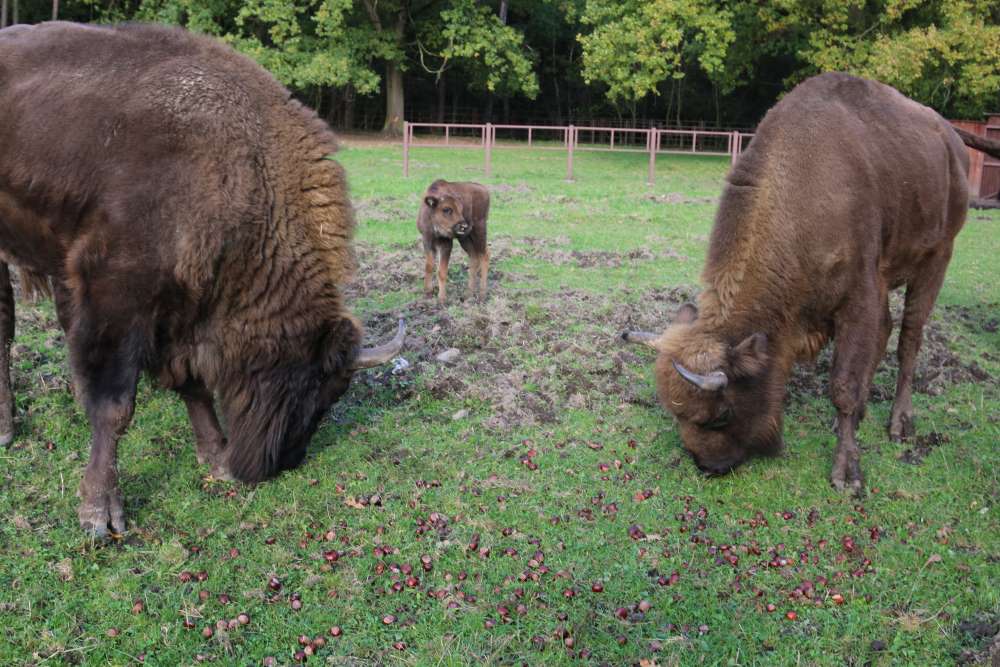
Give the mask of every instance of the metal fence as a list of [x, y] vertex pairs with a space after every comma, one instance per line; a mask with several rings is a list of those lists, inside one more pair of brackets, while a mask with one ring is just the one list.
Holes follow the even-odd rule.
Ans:
[[[734, 163], [754, 134], [735, 130], [731, 131], [572, 126], [436, 123], [417, 123], [405, 122], [403, 137], [403, 176], [408, 178], [410, 156], [413, 148], [420, 147], [471, 149], [484, 151], [485, 177], [492, 177], [492, 156], [494, 150], [515, 148], [566, 152], [566, 180], [574, 181], [574, 155], [580, 152], [627, 152], [648, 154], [647, 184], [654, 184], [656, 156], [662, 154], [728, 155]], [[416, 135], [414, 130], [442, 130], [431, 142], [431, 137]], [[580, 133], [589, 134], [590, 142], [580, 143]], [[510, 139], [497, 142], [497, 130]]]

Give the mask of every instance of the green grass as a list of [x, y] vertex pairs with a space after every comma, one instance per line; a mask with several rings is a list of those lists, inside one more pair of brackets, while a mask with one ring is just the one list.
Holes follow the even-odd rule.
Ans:
[[[727, 160], [684, 156], [659, 159], [655, 187], [646, 187], [644, 155], [578, 155], [575, 182], [565, 183], [565, 156], [558, 152], [495, 151], [493, 179], [483, 180], [480, 152], [415, 149], [409, 179], [402, 179], [399, 148], [361, 147], [341, 151], [359, 213], [360, 280], [349, 296], [374, 337], [387, 333], [397, 312], [410, 318], [410, 370], [395, 376], [383, 369], [360, 376], [316, 436], [302, 468], [256, 487], [204, 482], [181, 401], [143, 382], [133, 423], [120, 448], [120, 477], [131, 531], [118, 544], [91, 544], [77, 528], [75, 491], [88, 455], [89, 427], [68, 390], [65, 350], [50, 304], [20, 305], [14, 360], [19, 430], [14, 446], [0, 452], [0, 664], [129, 664], [144, 654], [147, 664], [258, 664], [265, 655], [289, 664], [300, 634], [320, 635], [336, 624], [344, 631], [309, 661], [342, 665], [602, 664], [940, 664], [985, 657], [1000, 614], [1000, 390], [1000, 333], [1000, 212], [970, 212], [935, 313], [920, 372], [947, 371], [914, 399], [923, 451], [912, 465], [899, 458], [911, 446], [892, 444], [884, 434], [891, 403], [875, 399], [860, 430], [869, 495], [860, 502], [834, 492], [827, 483], [834, 440], [823, 369], [801, 371], [787, 403], [784, 456], [753, 461], [726, 478], [704, 480], [684, 454], [670, 419], [655, 403], [650, 353], [618, 346], [613, 337], [624, 325], [662, 326], [679, 301], [694, 294]], [[456, 249], [445, 311], [420, 300], [423, 267], [414, 224], [419, 195], [433, 178], [481, 180], [493, 186], [491, 297], [482, 307], [462, 303], [466, 258]], [[244, 612], [252, 618], [248, 626], [202, 638], [201, 627]], [[392, 564], [412, 564], [420, 585], [392, 593]], [[788, 598], [797, 585], [822, 578], [813, 602]], [[432, 356], [451, 345], [463, 351], [458, 365], [443, 368]], [[653, 606], [643, 616], [619, 621], [615, 611], [646, 600]], [[895, 376], [884, 366], [874, 384], [889, 393]], [[206, 582], [180, 582], [181, 571], [208, 573]], [[335, 548], [347, 553], [330, 567], [321, 553]], [[590, 657], [571, 659], [564, 635]], [[266, 588], [271, 575], [284, 582], [278, 595]], [[680, 578], [672, 587], [656, 583], [674, 571]], [[547, 572], [528, 564], [539, 549]], [[468, 549], [475, 534], [489, 555]], [[419, 567], [423, 553], [434, 559], [430, 573]], [[288, 604], [292, 592], [302, 595], [300, 612]], [[633, 540], [629, 526], [638, 526], [647, 537]], [[789, 558], [785, 567], [767, 567], [768, 560]], [[374, 493], [380, 503], [359, 504]]]

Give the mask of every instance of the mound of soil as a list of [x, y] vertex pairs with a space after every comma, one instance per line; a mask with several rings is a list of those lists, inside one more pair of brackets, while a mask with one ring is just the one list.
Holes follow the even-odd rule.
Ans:
[[902, 462], [913, 465], [918, 465], [922, 464], [925, 457], [930, 454], [933, 449], [951, 440], [946, 435], [936, 432], [932, 432], [925, 435], [918, 435], [915, 439], [913, 445], [900, 454], [898, 458]]
[[1000, 665], [1000, 615], [989, 613], [983, 613], [959, 622], [957, 628], [967, 641], [962, 643], [969, 644], [975, 647], [962, 649], [957, 657], [957, 663], [961, 665], [989, 665], [993, 667]]

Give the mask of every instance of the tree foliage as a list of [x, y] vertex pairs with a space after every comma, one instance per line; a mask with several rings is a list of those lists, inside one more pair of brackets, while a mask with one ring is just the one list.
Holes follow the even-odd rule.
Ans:
[[[883, 81], [948, 116], [974, 117], [1000, 108], [1000, 2], [993, 0], [606, 0], [60, 0], [60, 17], [68, 20], [105, 22], [139, 20], [172, 23], [217, 36], [261, 63], [288, 87], [313, 99], [367, 100], [366, 108], [381, 104], [386, 117], [403, 115], [403, 96], [422, 96], [420, 104], [443, 106], [444, 97], [491, 112], [493, 98], [517, 101], [522, 119], [566, 122], [581, 114], [664, 115], [681, 122], [682, 110], [694, 120], [712, 117], [750, 124], [781, 94], [809, 75], [830, 70], [846, 71]], [[28, 23], [50, 19], [53, 0], [19, 0], [19, 20]]]
[[582, 17], [583, 25], [591, 27], [591, 31], [579, 36], [583, 51], [583, 73], [587, 82], [598, 81], [606, 85], [610, 99], [637, 100], [651, 93], [656, 93], [664, 79], [684, 77], [684, 61], [695, 61], [708, 77], [715, 81], [725, 81], [727, 50], [735, 39], [731, 10], [719, 3], [706, 0], [587, 0]]
[[781, 0], [760, 5], [759, 14], [773, 49], [788, 51], [802, 63], [789, 80], [789, 84], [818, 72], [837, 70], [877, 79], [895, 87], [905, 94], [948, 114], [977, 116], [996, 103], [1000, 85], [1000, 4], [990, 0]]

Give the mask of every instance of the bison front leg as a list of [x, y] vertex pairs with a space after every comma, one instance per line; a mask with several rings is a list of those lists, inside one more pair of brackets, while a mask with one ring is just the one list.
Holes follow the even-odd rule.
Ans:
[[0, 263], [0, 446], [4, 446], [12, 442], [14, 435], [14, 400], [10, 378], [10, 353], [11, 345], [14, 334], [15, 318], [13, 290], [10, 278], [9, 269], [7, 263]]
[[891, 439], [898, 442], [913, 436], [915, 432], [913, 417], [912, 396], [912, 383], [918, 354], [922, 340], [923, 329], [932, 309], [944, 278], [951, 252], [950, 248], [935, 257], [924, 267], [916, 272], [916, 276], [907, 286], [906, 296], [897, 352], [899, 367], [896, 392], [889, 425], [889, 434]]
[[91, 455], [79, 487], [80, 505], [77, 513], [82, 529], [94, 537], [103, 538], [110, 532], [119, 534], [125, 530], [124, 510], [118, 483], [117, 456], [118, 441], [127, 429], [133, 415], [136, 390], [140, 370], [139, 361], [143, 356], [140, 334], [134, 330], [121, 330], [114, 326], [116, 319], [113, 313], [97, 312], [85, 307], [78, 313], [69, 337], [70, 353], [77, 384], [92, 431]]
[[210, 466], [212, 476], [225, 481], [233, 479], [226, 464], [224, 453], [227, 442], [220, 425], [214, 407], [214, 396], [202, 383], [190, 383], [176, 390], [185, 403], [196, 441], [196, 457], [199, 464]]
[[489, 262], [489, 253], [483, 239], [472, 237], [461, 237], [460, 241], [463, 248], [467, 253], [469, 257], [468, 293], [470, 298], [477, 298], [481, 301], [485, 298], [486, 290], [486, 279]]
[[831, 476], [831, 484], [839, 490], [847, 490], [859, 496], [863, 490], [863, 477], [860, 465], [860, 450], [856, 437], [857, 427], [864, 415], [871, 380], [888, 336], [883, 335], [885, 327], [884, 315], [887, 302], [887, 290], [882, 286], [873, 286], [851, 303], [844, 307], [835, 318], [834, 358], [830, 384], [831, 399], [837, 410], [836, 426], [837, 442]]
[[445, 242], [441, 242], [437, 244], [438, 274], [438, 303], [443, 306], [446, 301], [446, 289], [448, 270], [452, 248], [452, 241], [448, 240]]
[[435, 251], [433, 247], [429, 248], [425, 246], [425, 264], [424, 287], [424, 293], [426, 298], [431, 298], [433, 295], [433, 284], [435, 265]]

